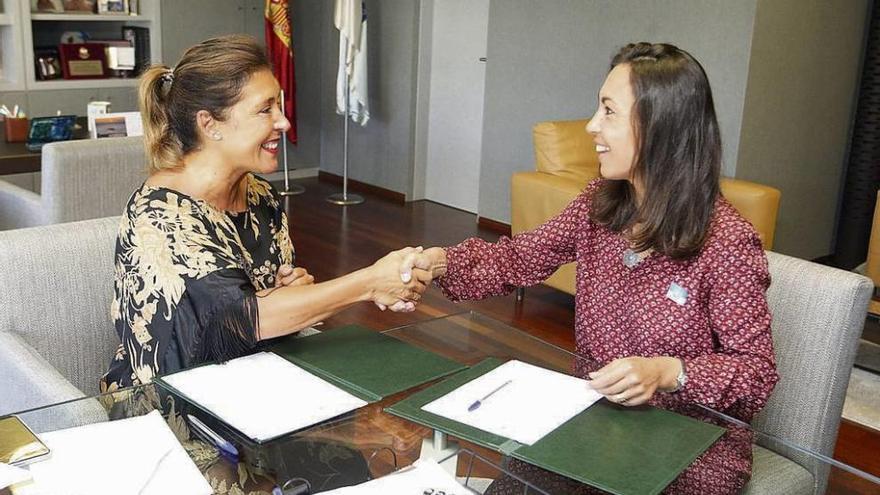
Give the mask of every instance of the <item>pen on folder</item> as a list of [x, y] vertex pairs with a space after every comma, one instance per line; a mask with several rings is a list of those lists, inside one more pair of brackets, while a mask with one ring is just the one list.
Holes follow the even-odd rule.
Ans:
[[482, 405], [483, 401], [487, 400], [490, 396], [494, 394], [512, 382], [512, 380], [508, 380], [497, 387], [481, 398], [481, 399], [477, 400], [468, 407], [468, 411], [471, 412], [477, 409]]
[[221, 437], [210, 428], [197, 418], [188, 414], [186, 416], [193, 429], [201, 436], [205, 438], [212, 444], [219, 449], [220, 453], [224, 455], [231, 460], [237, 462], [239, 454], [238, 450], [228, 441]]

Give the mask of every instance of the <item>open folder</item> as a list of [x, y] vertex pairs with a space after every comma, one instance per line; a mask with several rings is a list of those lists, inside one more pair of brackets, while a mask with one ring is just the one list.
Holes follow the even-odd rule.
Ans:
[[394, 394], [464, 369], [466, 366], [425, 350], [416, 347], [397, 339], [363, 327], [352, 325], [297, 339], [288, 338], [268, 348], [273, 352], [335, 385], [369, 402], [375, 402]]
[[269, 347], [268, 351], [232, 360], [225, 363], [201, 366], [157, 378], [155, 382], [207, 412], [254, 442], [263, 443], [349, 412], [393, 394], [464, 369], [465, 366], [396, 339], [359, 326], [349, 326], [299, 338], [285, 338]]
[[510, 456], [528, 463], [618, 495], [658, 494], [725, 432], [723, 428], [668, 411], [652, 407], [622, 408], [601, 400], [575, 416], [533, 444], [525, 445], [506, 437], [488, 432], [423, 410], [424, 406], [500, 366], [502, 362], [491, 357], [470, 368], [386, 408], [387, 412]]

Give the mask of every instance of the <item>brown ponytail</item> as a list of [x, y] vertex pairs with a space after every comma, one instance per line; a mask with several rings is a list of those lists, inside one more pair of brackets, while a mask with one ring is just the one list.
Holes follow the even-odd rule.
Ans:
[[215, 120], [224, 121], [227, 117], [227, 110], [238, 102], [243, 88], [253, 74], [261, 70], [271, 70], [271, 66], [263, 49], [253, 37], [239, 35], [229, 35], [204, 41], [188, 49], [174, 68], [163, 65], [155, 65], [146, 70], [140, 78], [138, 97], [144, 127], [145, 149], [151, 174], [160, 170], [179, 167], [184, 156], [198, 148], [201, 139], [197, 129], [196, 116], [199, 111], [208, 111]]
[[180, 143], [169, 130], [168, 119], [165, 108], [168, 90], [173, 80], [173, 72], [169, 67], [162, 65], [154, 65], [145, 71], [140, 78], [138, 93], [138, 99], [144, 125], [145, 148], [150, 173], [166, 168], [175, 167], [182, 155]]

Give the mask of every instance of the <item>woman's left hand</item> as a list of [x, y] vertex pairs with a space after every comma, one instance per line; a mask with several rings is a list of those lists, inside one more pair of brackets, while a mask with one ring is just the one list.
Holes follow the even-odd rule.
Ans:
[[308, 273], [306, 269], [299, 267], [294, 268], [290, 265], [285, 265], [280, 266], [275, 278], [275, 286], [277, 287], [294, 286], [314, 284], [314, 277]]
[[650, 358], [640, 357], [628, 357], [615, 360], [597, 371], [590, 373], [590, 386], [613, 402], [627, 406], [634, 406], [647, 403], [658, 390], [673, 390], [677, 384], [676, 378], [680, 370], [681, 362], [675, 358], [662, 356]]

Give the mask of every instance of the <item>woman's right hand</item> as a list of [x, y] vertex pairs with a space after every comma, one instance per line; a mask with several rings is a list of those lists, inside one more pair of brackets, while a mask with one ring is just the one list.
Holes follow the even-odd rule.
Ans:
[[371, 288], [371, 299], [383, 311], [389, 307], [396, 311], [412, 311], [431, 280], [431, 273], [413, 266], [412, 259], [418, 256], [422, 251], [421, 247], [416, 248], [408, 247], [390, 253], [376, 262], [369, 268], [373, 276], [373, 280]]

